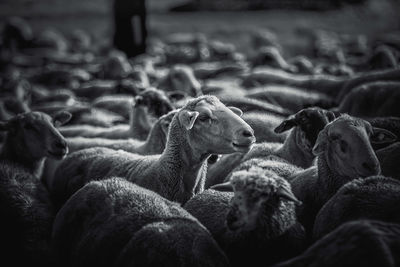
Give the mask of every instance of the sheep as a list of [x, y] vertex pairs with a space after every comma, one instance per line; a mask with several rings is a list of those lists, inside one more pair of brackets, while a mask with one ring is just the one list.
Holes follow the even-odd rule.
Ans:
[[151, 129], [145, 141], [143, 141], [132, 139], [117, 139], [95, 138], [77, 137], [67, 138], [67, 142], [69, 149], [70, 153], [80, 150], [92, 147], [106, 147], [111, 148], [117, 150], [123, 150], [128, 152], [135, 153], [143, 155], [161, 154], [165, 147], [168, 131], [169, 124], [170, 124], [173, 117], [178, 110], [174, 110], [160, 117]]
[[[283, 160], [285, 163], [303, 168], [309, 167], [314, 159], [312, 148], [317, 138], [318, 134], [328, 122], [334, 120], [334, 115], [332, 112], [317, 108], [307, 108], [289, 117], [274, 129], [276, 133], [281, 133], [295, 127], [290, 133], [283, 144], [270, 142], [260, 143], [255, 144], [252, 149], [245, 155], [228, 155], [224, 156], [216, 163], [211, 167], [207, 175], [206, 188], [224, 181], [229, 178], [229, 173], [236, 167], [245, 162], [254, 158], [261, 158], [269, 161], [271, 156], [275, 156], [273, 160]], [[298, 170], [298, 169], [287, 166], [282, 169], [287, 169]]]
[[7, 133], [5, 140], [0, 152], [0, 160], [5, 160], [17, 163], [24, 167], [34, 176], [40, 178], [41, 171], [45, 157], [62, 158], [68, 153], [67, 143], [61, 134], [54, 128], [53, 124], [58, 126], [67, 122], [71, 116], [68, 112], [63, 112], [56, 114], [53, 118], [44, 113], [36, 112], [22, 113], [5, 122], [0, 122], [0, 130]]
[[46, 68], [38, 72], [33, 73], [28, 77], [28, 81], [34, 84], [42, 85], [46, 86], [50, 88], [65, 88], [65, 87], [73, 89], [79, 87], [81, 83], [87, 81], [91, 78], [91, 74], [86, 71], [87, 70], [77, 68], [73, 69], [62, 69], [52, 67], [54, 68]]
[[92, 181], [79, 190], [69, 199], [58, 213], [55, 219], [52, 236], [59, 261], [60, 266], [171, 266], [228, 266], [228, 260], [208, 231], [192, 216], [176, 203], [166, 200], [156, 193], [129, 182], [122, 178], [114, 177], [103, 181]]
[[[305, 247], [305, 241], [304, 229], [296, 220], [295, 204], [299, 202], [292, 193], [288, 182], [274, 173], [253, 166], [248, 170], [237, 171], [233, 174], [229, 184], [215, 186], [216, 190], [210, 189], [196, 195], [185, 204], [184, 208], [201, 222], [211, 233], [221, 247], [225, 251], [233, 266], [241, 266], [245, 265], [254, 266], [267, 265], [298, 255]], [[227, 187], [233, 187], [234, 192], [221, 192]]]
[[328, 109], [336, 105], [333, 99], [324, 94], [316, 92], [307, 92], [301, 89], [285, 86], [270, 86], [249, 90], [245, 96], [252, 98], [265, 101], [272, 104], [283, 107], [289, 110], [294, 113], [304, 108], [312, 106], [317, 106]]
[[194, 97], [202, 95], [201, 85], [194, 75], [192, 68], [188, 66], [184, 65], [174, 65], [170, 70], [166, 77], [165, 77], [158, 83], [157, 87], [165, 91], [181, 91], [185, 93], [190, 96]]
[[100, 180], [113, 175], [121, 176], [132, 182], [156, 192], [167, 199], [183, 203], [195, 194], [203, 191], [207, 167], [207, 159], [212, 154], [223, 154], [237, 152], [245, 153], [251, 148], [255, 140], [252, 128], [239, 117], [242, 113], [239, 109], [232, 107], [228, 108], [224, 105], [214, 96], [203, 96], [190, 101], [174, 115], [169, 128], [166, 147], [161, 155], [143, 156], [121, 151], [117, 151], [105, 148], [91, 148], [75, 152], [68, 156], [56, 170], [55, 177], [51, 190], [55, 203], [62, 204], [76, 191], [92, 179]]
[[400, 223], [400, 220], [398, 204], [400, 199], [400, 181], [382, 176], [374, 176], [363, 179], [357, 179], [350, 182], [341, 187], [338, 191], [321, 209], [316, 217], [313, 232], [313, 239], [317, 240], [326, 234], [330, 232], [345, 222], [358, 219], [372, 219], [395, 223]]
[[378, 266], [387, 267], [391, 267], [398, 266], [400, 261], [399, 256], [400, 225], [396, 224], [370, 220], [359, 220], [345, 223], [332, 232], [328, 234], [318, 241], [302, 254], [287, 261], [272, 266], [277, 267], [320, 267], [318, 266], [331, 267], [343, 266], [346, 267], [355, 266], [374, 267]]
[[129, 125], [118, 125], [110, 128], [94, 127], [87, 125], [67, 126], [60, 128], [60, 132], [67, 137], [81, 136], [82, 137], [99, 137], [113, 139], [122, 139], [132, 137], [136, 139], [142, 140], [146, 138], [152, 126], [160, 116], [167, 113], [173, 109], [172, 105], [166, 95], [161, 91], [154, 88], [149, 88], [134, 98], [136, 102], [132, 104], [132, 111]]
[[10, 120], [0, 122], [0, 130], [7, 133], [6, 139], [0, 153], [0, 211], [2, 215], [0, 222], [0, 234], [1, 238], [0, 247], [2, 258], [5, 262], [11, 262], [16, 266], [32, 265], [37, 266], [54, 266], [50, 243], [51, 234], [54, 212], [48, 192], [40, 180], [40, 171], [43, 160], [47, 157], [60, 159], [65, 156], [68, 151], [65, 140], [53, 126], [66, 122], [71, 116], [67, 113], [60, 113], [52, 118], [46, 114], [35, 112], [30, 112], [18, 115]]
[[126, 56], [123, 52], [113, 50], [107, 57], [102, 64], [100, 72], [98, 73], [98, 77], [103, 79], [110, 80], [118, 80], [124, 78], [126, 78], [133, 70]]
[[129, 115], [130, 117], [132, 103], [134, 102], [134, 97], [129, 95], [107, 95], [105, 96], [99, 97], [95, 99], [92, 103], [92, 106], [95, 107], [105, 109], [116, 113], [122, 116], [126, 119], [129, 120]]
[[[158, 121], [153, 126], [146, 140], [142, 141], [133, 139], [115, 139], [97, 138], [75, 137], [68, 138], [66, 139], [70, 153], [81, 150], [93, 147], [104, 147], [117, 150], [121, 150], [142, 155], [148, 155], [161, 154], [165, 147], [168, 132], [168, 128], [171, 121], [177, 110], [174, 110], [167, 114], [160, 117]], [[55, 171], [62, 161], [53, 159], [47, 159], [44, 166], [42, 180], [44, 181], [48, 188], [50, 188], [53, 182]]]
[[381, 170], [378, 160], [371, 146], [371, 142], [378, 142], [384, 139], [391, 139], [393, 134], [380, 128], [372, 127], [367, 121], [344, 114], [333, 121], [326, 125], [324, 129], [320, 132], [313, 148], [313, 152], [317, 159], [316, 165], [296, 174], [289, 178], [294, 193], [297, 198], [305, 204], [298, 208], [298, 218], [305, 228], [308, 234], [311, 234], [315, 217], [321, 208], [337, 191], [341, 186], [350, 181], [359, 177], [365, 177], [379, 174]]
[[[393, 141], [397, 141], [400, 136], [400, 117], [373, 117], [371, 118], [364, 118], [374, 127], [376, 127], [388, 130], [392, 133], [397, 136], [397, 140], [393, 140]], [[392, 144], [393, 143], [387, 142], [382, 142], [379, 144], [372, 144], [375, 151], [377, 152], [378, 150], [388, 146]]]
[[273, 46], [264, 46], [260, 48], [259, 48], [256, 55], [253, 57], [255, 58], [250, 61], [252, 62], [252, 66], [254, 67], [262, 65], [267, 65], [273, 68], [281, 69], [290, 72], [296, 72], [297, 68], [294, 66], [288, 63], [283, 57], [280, 50], [277, 47]]
[[394, 178], [400, 180], [400, 165], [398, 164], [400, 157], [400, 142], [396, 142], [391, 145], [376, 151], [376, 154], [379, 160], [381, 166], [382, 174], [386, 176]]
[[355, 88], [345, 96], [340, 105], [337, 109], [339, 112], [351, 114], [351, 115], [361, 117], [376, 117], [393, 116], [400, 117], [400, 109], [398, 105], [400, 98], [399, 87], [400, 89], [400, 82], [378, 81], [379, 82], [367, 83]]
[[267, 69], [269, 70], [256, 71], [243, 77], [242, 85], [247, 88], [256, 86], [276, 84], [301, 88], [307, 91], [316, 91], [335, 98], [336, 102], [339, 104], [346, 94], [354, 88], [364, 83], [382, 80], [385, 81], [398, 81], [400, 76], [400, 70], [387, 70], [375, 71], [359, 74], [353, 77], [338, 77], [327, 75], [301, 75], [289, 74], [283, 71]]
[[286, 117], [277, 115], [267, 112], [244, 112], [242, 117], [244, 121], [245, 121], [253, 128], [255, 137], [256, 137], [257, 143], [266, 142], [276, 142], [283, 143], [287, 136], [287, 132], [279, 133], [275, 133], [273, 129], [275, 129]]
[[[330, 112], [317, 108], [309, 108], [303, 110], [283, 121], [280, 125], [276, 127], [275, 132], [278, 133], [284, 132], [295, 126], [295, 128], [286, 139], [284, 144], [274, 143], [269, 142], [265, 143], [255, 144], [252, 149], [245, 155], [235, 155], [233, 154], [224, 156], [215, 164], [211, 167], [207, 175], [206, 188], [229, 179], [229, 175], [234, 168], [241, 168], [240, 165], [246, 166], [250, 164], [258, 164], [258, 160], [266, 168], [271, 168], [272, 163], [274, 170], [279, 172], [292, 173], [299, 170], [296, 166], [304, 168], [309, 167], [312, 163], [314, 156], [312, 153], [312, 147], [320, 130], [330, 121], [334, 119], [334, 115]], [[278, 161], [284, 161], [278, 166], [269, 160]], [[264, 162], [266, 159], [268, 163]], [[254, 161], [255, 158], [259, 159]]]

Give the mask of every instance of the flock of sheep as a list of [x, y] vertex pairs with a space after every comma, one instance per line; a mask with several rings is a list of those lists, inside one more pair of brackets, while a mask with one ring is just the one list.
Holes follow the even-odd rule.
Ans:
[[34, 32], [25, 20], [11, 17], [3, 26], [0, 36], [0, 139], [0, 253], [2, 261], [11, 266], [302, 266], [400, 266], [400, 141], [400, 37], [375, 40], [320, 31], [309, 33], [313, 43], [313, 55], [286, 59], [271, 32], [253, 32], [253, 55], [243, 55], [233, 45], [208, 38], [201, 34], [178, 34], [151, 41], [146, 55], [128, 59], [120, 52], [96, 44], [87, 33], [80, 30], [64, 35], [54, 30]]

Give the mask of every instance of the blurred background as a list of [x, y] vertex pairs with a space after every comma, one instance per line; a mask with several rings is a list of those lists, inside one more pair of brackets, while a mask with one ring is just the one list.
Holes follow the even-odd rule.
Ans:
[[[307, 0], [301, 1], [293, 0], [157, 0], [146, 0], [148, 16], [147, 21], [150, 38], [161, 37], [173, 33], [194, 33], [199, 32], [204, 33], [210, 38], [233, 43], [240, 52], [249, 53], [251, 34], [257, 31], [269, 31], [273, 33], [276, 40], [284, 49], [286, 56], [292, 56], [311, 53], [310, 46], [310, 29], [315, 30], [320, 29], [345, 34], [364, 36], [371, 40], [389, 34], [393, 34], [400, 29], [400, 5], [398, 0]], [[21, 16], [29, 22], [34, 31], [38, 31], [49, 28], [55, 28], [66, 34], [73, 29], [80, 28], [90, 33], [97, 43], [111, 44], [113, 33], [112, 0], [1, 0], [0, 5], [0, 16], [2, 20], [11, 16]]]

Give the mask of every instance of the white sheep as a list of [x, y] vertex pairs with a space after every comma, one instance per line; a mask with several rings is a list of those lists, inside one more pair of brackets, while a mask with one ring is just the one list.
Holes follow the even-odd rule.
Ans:
[[382, 176], [372, 176], [372, 177], [356, 179], [342, 186], [335, 195], [331, 197], [329, 201], [323, 206], [316, 217], [313, 232], [313, 240], [319, 239], [344, 223], [349, 221], [361, 219], [370, 219], [384, 221], [392, 223], [400, 223], [400, 210], [398, 204], [400, 200], [400, 181], [390, 178]]
[[0, 123], [0, 130], [6, 132], [6, 138], [0, 153], [0, 209], [2, 216], [0, 223], [0, 249], [2, 253], [2, 259], [7, 262], [11, 262], [16, 266], [24, 266], [28, 265], [39, 266], [54, 266], [52, 251], [50, 246], [52, 225], [54, 217], [54, 212], [49, 194], [40, 180], [41, 165], [46, 157], [59, 159], [65, 156], [68, 151], [65, 140], [54, 126], [66, 122], [71, 116], [67, 113], [60, 113], [52, 118], [45, 114], [37, 112], [22, 113], [8, 121]]
[[[214, 186], [216, 190], [210, 189], [196, 195], [185, 204], [184, 208], [199, 220], [211, 233], [224, 250], [231, 261], [232, 266], [259, 266], [261, 262], [265, 266], [297, 255], [305, 249], [305, 235], [303, 227], [296, 220], [295, 204], [299, 202], [293, 194], [289, 184], [286, 180], [272, 172], [261, 169], [256, 166], [249, 169], [234, 172], [229, 183]], [[231, 186], [234, 192], [223, 192], [218, 190], [231, 190]]]
[[[173, 117], [177, 110], [174, 110], [167, 114], [160, 117], [158, 121], [153, 126], [146, 140], [144, 141], [132, 139], [116, 139], [96, 138], [76, 137], [66, 138], [66, 139], [70, 153], [84, 149], [94, 147], [104, 147], [117, 150], [121, 150], [142, 155], [148, 155], [161, 154], [165, 147], [169, 125]], [[46, 185], [50, 188], [53, 182], [55, 171], [62, 161], [54, 159], [47, 159], [45, 163], [42, 178]]]
[[118, 139], [133, 138], [142, 140], [146, 138], [151, 128], [157, 119], [162, 115], [167, 113], [173, 109], [172, 105], [167, 96], [161, 91], [154, 88], [148, 88], [139, 95], [135, 97], [135, 102], [132, 106], [132, 111], [129, 125], [117, 125], [109, 128], [97, 127], [86, 125], [67, 126], [60, 128], [60, 132], [67, 137], [81, 136], [84, 137], [99, 137], [113, 139]]
[[359, 177], [365, 177], [379, 174], [381, 170], [379, 163], [374, 151], [371, 146], [371, 142], [382, 141], [380, 135], [387, 139], [393, 138], [393, 134], [385, 130], [371, 126], [367, 121], [344, 114], [327, 125], [319, 134], [313, 149], [313, 153], [317, 156], [317, 161], [316, 166], [313, 166], [289, 178], [291, 182], [292, 189], [297, 198], [305, 204], [298, 209], [298, 216], [299, 220], [310, 234], [312, 231], [315, 217], [321, 208], [337, 191], [341, 186], [350, 181]]
[[143, 188], [120, 178], [113, 178], [101, 181], [93, 181], [83, 187], [72, 196], [58, 213], [54, 223], [53, 238], [60, 265], [71, 266], [166, 266], [172, 267], [179, 266], [228, 266], [228, 260], [208, 231], [192, 216], [176, 203], [166, 200], [154, 192]]
[[71, 154], [62, 162], [56, 172], [51, 192], [55, 200], [59, 205], [64, 203], [70, 196], [85, 184], [93, 179], [99, 180], [113, 175], [124, 177], [128, 180], [158, 193], [165, 198], [183, 203], [195, 194], [203, 191], [207, 166], [207, 159], [212, 154], [220, 154], [236, 152], [247, 152], [255, 141], [252, 128], [239, 117], [242, 113], [239, 109], [233, 107], [229, 108], [224, 105], [215, 96], [203, 96], [192, 100], [175, 114], [170, 125], [166, 147], [161, 155], [143, 156], [121, 151], [117, 151], [105, 148], [93, 148], [79, 151]]
[[379, 221], [369, 220], [358, 220], [349, 222], [342, 225], [332, 232], [328, 234], [318, 241], [302, 254], [287, 261], [272, 266], [275, 267], [318, 267], [322, 266], [327, 267], [348, 266], [379, 267], [393, 267], [398, 265], [399, 259], [399, 254], [400, 226], [397, 224], [387, 223]]

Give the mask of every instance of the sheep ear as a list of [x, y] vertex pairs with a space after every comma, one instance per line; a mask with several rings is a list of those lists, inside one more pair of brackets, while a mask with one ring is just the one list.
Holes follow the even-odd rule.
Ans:
[[179, 115], [179, 120], [182, 125], [188, 130], [192, 129], [195, 122], [200, 112], [194, 111], [183, 110]]
[[297, 122], [295, 118], [292, 117], [292, 118], [285, 120], [279, 125], [274, 129], [274, 132], [279, 134], [291, 129], [292, 128], [296, 126], [297, 126]]
[[319, 134], [312, 151], [315, 156], [319, 155], [325, 151], [325, 149], [327, 141], [327, 135], [325, 131], [323, 129]]
[[277, 194], [280, 198], [287, 199], [285, 200], [291, 201], [298, 205], [302, 205], [302, 202], [297, 199], [291, 190], [290, 190], [286, 188], [282, 187], [278, 189]]
[[326, 114], [327, 117], [329, 122], [331, 122], [335, 120], [339, 115], [337, 117], [334, 112], [330, 111], [327, 111]]
[[237, 115], [240, 117], [243, 115], [243, 111], [240, 109], [235, 107], [229, 106], [228, 108], [232, 111]]
[[373, 127], [373, 132], [370, 138], [370, 142], [374, 144], [389, 144], [394, 142], [397, 140], [397, 136], [390, 131], [388, 130], [376, 127]]
[[66, 123], [70, 120], [72, 116], [71, 113], [70, 113], [66, 111], [61, 111], [57, 113], [53, 116], [53, 122], [56, 127], [58, 127]]
[[211, 189], [224, 192], [233, 192], [234, 190], [232, 184], [230, 182], [226, 182], [224, 183], [218, 184], [210, 187], [210, 189]]

